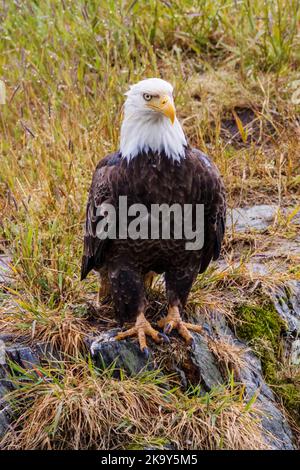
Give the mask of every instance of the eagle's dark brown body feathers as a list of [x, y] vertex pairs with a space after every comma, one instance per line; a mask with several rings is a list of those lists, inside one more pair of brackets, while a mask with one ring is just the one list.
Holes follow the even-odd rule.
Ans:
[[[121, 322], [135, 318], [145, 304], [143, 278], [150, 271], [165, 273], [167, 294], [169, 303], [184, 307], [193, 282], [197, 274], [205, 271], [212, 259], [218, 259], [224, 234], [226, 205], [224, 187], [217, 169], [206, 155], [195, 149], [187, 148], [185, 158], [178, 162], [174, 161], [163, 154], [141, 153], [128, 162], [119, 152], [109, 155], [100, 161], [93, 176], [86, 213], [86, 231], [84, 239], [84, 251], [81, 275], [83, 280], [92, 269], [107, 271], [110, 280], [112, 293], [117, 315]], [[99, 240], [96, 235], [96, 226], [100, 219], [96, 214], [97, 206], [105, 202], [109, 203], [117, 207], [119, 196], [127, 196], [129, 205], [140, 202], [150, 208], [150, 204], [204, 204], [205, 217], [204, 247], [199, 251], [186, 251], [185, 240]]]

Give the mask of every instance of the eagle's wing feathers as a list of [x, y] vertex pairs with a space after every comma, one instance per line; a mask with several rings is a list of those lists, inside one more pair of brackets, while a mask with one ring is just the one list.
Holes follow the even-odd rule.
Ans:
[[88, 201], [86, 211], [86, 218], [84, 242], [84, 249], [81, 270], [81, 279], [83, 280], [92, 269], [101, 265], [105, 249], [110, 240], [102, 240], [97, 237], [97, 226], [103, 216], [97, 212], [97, 208], [102, 204], [111, 202], [113, 189], [111, 183], [111, 174], [119, 164], [120, 160], [120, 156], [118, 152], [105, 156], [98, 164], [94, 173], [92, 183], [90, 188]]
[[204, 205], [204, 243], [199, 270], [200, 273], [204, 272], [207, 268], [211, 260], [215, 260], [219, 257], [223, 238], [225, 231], [226, 203], [224, 186], [218, 170], [208, 156], [196, 149], [192, 149], [191, 152], [195, 163], [194, 180], [194, 184], [198, 186], [197, 202]]

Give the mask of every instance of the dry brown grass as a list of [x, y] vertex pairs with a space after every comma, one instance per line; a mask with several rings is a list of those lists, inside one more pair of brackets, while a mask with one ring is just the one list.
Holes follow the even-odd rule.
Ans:
[[244, 356], [247, 350], [245, 347], [242, 347], [234, 343], [230, 336], [226, 338], [214, 339], [208, 339], [208, 345], [210, 349], [213, 353], [219, 363], [224, 374], [228, 374], [228, 371], [234, 371], [236, 377], [238, 378], [241, 370], [246, 367], [246, 360]]
[[184, 395], [178, 390], [169, 393], [166, 387], [167, 377], [162, 378], [158, 373], [148, 373], [135, 378], [114, 379], [109, 370], [100, 373], [84, 361], [73, 364], [64, 363], [61, 369], [40, 369], [37, 380], [33, 373], [27, 373], [16, 381], [20, 387], [8, 397], [21, 414], [0, 444], [2, 449], [124, 449], [129, 447], [155, 444], [159, 447], [171, 442], [177, 449], [265, 449], [269, 447], [263, 439], [260, 421], [261, 413], [255, 405], [244, 403], [241, 389], [237, 386], [231, 387], [222, 387], [201, 398], [196, 394]]

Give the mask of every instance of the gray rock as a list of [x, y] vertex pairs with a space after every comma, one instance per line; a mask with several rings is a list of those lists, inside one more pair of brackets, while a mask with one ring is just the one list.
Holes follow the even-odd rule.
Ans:
[[[245, 386], [245, 399], [250, 400], [254, 394], [257, 394], [256, 403], [263, 412], [262, 425], [265, 432], [264, 436], [267, 442], [272, 448], [281, 450], [294, 449], [291, 430], [276, 401], [272, 391], [264, 381], [260, 361], [251, 351], [246, 351], [245, 356], [245, 367], [240, 371], [239, 379]], [[151, 355], [148, 361], [140, 351], [136, 343], [129, 340], [115, 342], [114, 337], [118, 330], [114, 329], [99, 335], [99, 337], [87, 340], [94, 360], [99, 367], [106, 367], [115, 361], [115, 375], [120, 368], [134, 375], [146, 369], [151, 370], [156, 368], [155, 356]], [[224, 383], [222, 372], [213, 354], [208, 346], [208, 336], [193, 333], [194, 345], [189, 354], [188, 369], [185, 360], [173, 362], [173, 371], [180, 377], [182, 385], [187, 388], [192, 381], [193, 385], [200, 384], [205, 391], [209, 391], [214, 387]], [[225, 340], [229, 339], [235, 344], [246, 350], [246, 345], [237, 339], [227, 324], [223, 315], [214, 312], [208, 325], [209, 335]]]
[[0, 255], [0, 284], [10, 285], [12, 280], [12, 273], [11, 269], [9, 265], [11, 261], [10, 257], [9, 257], [5, 255]]
[[292, 365], [300, 365], [300, 339], [297, 339], [292, 343], [290, 357], [290, 361]]
[[[31, 347], [17, 343], [13, 343], [13, 335], [1, 335], [0, 339], [2, 342], [1, 346], [5, 348], [5, 359], [0, 364], [0, 439], [9, 429], [10, 423], [13, 419], [13, 415], [9, 405], [5, 400], [6, 394], [14, 389], [14, 387], [10, 378], [10, 370], [9, 368], [11, 362], [27, 370], [30, 370], [36, 366], [40, 365], [40, 357], [37, 351], [41, 354], [42, 348], [42, 344], [39, 348], [39, 344], [34, 351]], [[48, 346], [48, 350], [52, 347]]]
[[136, 375], [143, 370], [148, 370], [153, 369], [154, 365], [152, 361], [147, 359], [145, 355], [140, 350], [137, 344], [129, 340], [117, 341], [114, 338], [121, 329], [115, 329], [104, 332], [95, 338], [87, 338], [86, 342], [90, 347], [91, 354], [96, 364], [100, 369], [114, 365], [115, 370], [113, 375], [118, 376], [120, 368], [124, 370], [130, 375]]
[[269, 205], [258, 205], [250, 207], [242, 208], [238, 208], [232, 209], [228, 211], [227, 220], [226, 222], [227, 228], [237, 232], [245, 232], [253, 229], [261, 231], [265, 229], [272, 224], [275, 218], [278, 208], [277, 206]]
[[[246, 232], [250, 230], [254, 230], [263, 231], [274, 222], [278, 212], [280, 212], [287, 216], [293, 211], [293, 208], [284, 208], [274, 205], [267, 205], [264, 204], [260, 205], [256, 205], [248, 207], [240, 207], [227, 210], [227, 216], [226, 225], [228, 229], [238, 232]], [[291, 224], [300, 224], [300, 210], [291, 220]]]
[[277, 312], [284, 321], [286, 322], [287, 328], [284, 339], [284, 354], [287, 362], [293, 365], [300, 365], [300, 285], [300, 281], [294, 280], [289, 280], [282, 286], [275, 286], [267, 291], [274, 305]]
[[28, 370], [33, 368], [35, 366], [40, 364], [40, 360], [37, 354], [33, 350], [32, 348], [19, 344], [17, 344], [6, 348], [6, 353], [9, 360], [17, 364], [23, 368]]
[[11, 419], [11, 411], [9, 406], [6, 402], [5, 399], [6, 394], [10, 391], [9, 385], [7, 379], [7, 372], [0, 364], [0, 439], [2, 438], [9, 428]]
[[[300, 280], [287, 280], [283, 285], [264, 288], [273, 303], [278, 313], [287, 325], [287, 331], [285, 345], [285, 354], [292, 364], [297, 364], [299, 354], [298, 352], [299, 348], [298, 343], [294, 344], [300, 333]], [[250, 273], [259, 276], [264, 276], [274, 272], [283, 273], [291, 268], [290, 259], [295, 259], [297, 265], [297, 259], [300, 259], [300, 236], [296, 235], [293, 239], [278, 238], [275, 243], [267, 248], [264, 252], [258, 253], [252, 256], [250, 261], [244, 265]], [[253, 229], [258, 230], [263, 230], [273, 223], [277, 214], [278, 207], [274, 205], [260, 205], [252, 207], [231, 209], [228, 214], [227, 223], [227, 229], [238, 232], [246, 232]], [[300, 223], [300, 211], [289, 221], [296, 225]], [[280, 208], [281, 212], [286, 215], [293, 213], [293, 208]], [[229, 267], [223, 259], [218, 264], [220, 269], [225, 269]], [[239, 261], [237, 261], [230, 266], [239, 266]], [[261, 287], [263, 285], [258, 279], [257, 286]]]
[[[293, 449], [292, 436], [291, 431], [275, 400], [272, 392], [263, 380], [260, 361], [252, 352], [246, 352], [246, 366], [240, 372], [239, 380], [245, 384], [246, 394], [246, 399], [250, 399], [254, 394], [258, 392], [257, 403], [266, 415], [262, 419], [262, 424], [265, 431], [265, 440], [275, 449]], [[131, 375], [135, 375], [142, 371], [156, 369], [155, 347], [148, 360], [140, 351], [137, 343], [130, 340], [120, 341], [115, 341], [114, 336], [120, 330], [114, 329], [100, 334], [98, 337], [85, 339], [95, 362], [100, 368], [114, 364], [114, 375], [118, 377], [121, 368]], [[181, 362], [177, 361], [173, 371], [181, 376], [183, 386], [188, 386], [192, 375], [192, 381], [194, 385], [198, 382], [206, 392], [225, 381], [221, 369], [208, 345], [208, 336], [194, 333], [194, 346], [190, 352], [184, 345], [184, 351], [188, 352], [188, 369], [186, 363], [186, 356]], [[28, 346], [14, 344], [7, 347], [6, 352], [8, 358], [26, 369], [31, 369], [40, 364], [40, 360], [46, 355], [50, 354], [51, 360], [54, 356], [53, 351], [44, 344], [34, 350]], [[11, 418], [11, 412], [8, 405], [5, 401], [5, 394], [13, 388], [7, 373], [8, 364], [0, 366], [0, 437], [8, 430]], [[237, 344], [244, 348], [246, 346], [237, 340], [221, 314], [214, 313], [208, 326], [209, 334], [217, 338], [230, 339]], [[165, 345], [166, 350], [171, 346]]]
[[11, 415], [8, 405], [7, 405], [2, 408], [1, 407], [1, 397], [4, 392], [1, 389], [3, 387], [0, 387], [0, 440], [1, 439], [9, 429], [10, 425]]
[[300, 332], [300, 281], [294, 280], [289, 280], [282, 286], [276, 286], [268, 291], [270, 297], [273, 302], [277, 312], [286, 322], [288, 327], [288, 334], [296, 337]]
[[[130, 375], [136, 375], [142, 371], [156, 369], [156, 359], [149, 347], [149, 359], [142, 353], [137, 343], [130, 340], [116, 341], [114, 338], [119, 329], [114, 329], [107, 332], [104, 332], [95, 338], [88, 338], [86, 341], [90, 348], [91, 354], [98, 367], [103, 368], [114, 364], [115, 370], [115, 375], [118, 375], [118, 370], [123, 369]], [[193, 383], [197, 382], [201, 384], [205, 390], [211, 390], [212, 387], [223, 383], [223, 378], [217, 367], [215, 358], [209, 348], [205, 337], [193, 332], [194, 344], [190, 352], [190, 366], [187, 371], [184, 361], [172, 361], [172, 372], [176, 372], [179, 376], [183, 385], [186, 387], [191, 378]]]
[[[265, 432], [264, 436], [266, 441], [273, 449], [288, 450], [294, 449], [293, 438], [291, 429], [280, 409], [276, 401], [273, 393], [269, 386], [265, 383], [262, 372], [261, 364], [259, 358], [250, 350], [246, 350], [244, 354], [245, 366], [239, 371], [239, 380], [245, 385], [246, 399], [250, 399], [257, 393], [256, 403], [263, 412], [262, 421], [262, 425]], [[232, 342], [242, 348], [246, 347], [245, 343], [237, 339], [226, 323], [224, 316], [215, 312], [212, 318], [212, 325], [218, 337], [223, 339], [230, 338]]]
[[214, 387], [223, 383], [224, 381], [221, 373], [217, 366], [215, 358], [213, 354], [210, 350], [207, 343], [206, 337], [196, 333], [193, 333], [194, 341], [194, 346], [191, 353], [191, 360], [194, 365], [198, 371], [199, 381], [203, 386], [206, 391], [210, 390]]
[[4, 365], [6, 362], [5, 346], [5, 342], [4, 341], [0, 339], [0, 365]]
[[260, 390], [257, 396], [256, 403], [263, 412], [262, 421], [262, 425], [265, 432], [265, 439], [270, 444], [273, 449], [288, 450], [294, 449], [291, 429], [276, 402], [272, 391], [266, 384], [263, 379], [260, 361], [252, 352], [247, 352], [245, 356], [247, 367], [243, 368], [240, 373], [240, 378], [246, 387], [246, 392], [249, 399]]

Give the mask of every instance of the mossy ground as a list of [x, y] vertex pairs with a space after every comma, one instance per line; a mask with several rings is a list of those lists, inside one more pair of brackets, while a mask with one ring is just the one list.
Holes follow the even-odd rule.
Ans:
[[249, 344], [256, 352], [261, 360], [264, 377], [282, 403], [293, 418], [300, 426], [300, 369], [298, 365], [291, 366], [286, 363], [283, 352], [283, 334], [285, 333], [287, 326], [277, 312], [273, 304], [266, 300], [261, 306], [245, 304], [236, 308], [236, 314], [238, 321], [236, 328], [238, 336]]
[[[260, 306], [247, 304], [241, 305], [236, 308], [236, 314], [239, 321], [237, 328], [238, 335], [243, 339], [258, 347], [261, 343], [269, 346], [262, 349], [264, 351], [269, 349], [272, 350], [275, 358], [279, 359], [281, 349], [280, 346], [282, 333], [286, 332], [287, 325], [278, 314], [273, 304], [269, 302], [266, 302]], [[262, 361], [265, 374], [266, 372], [265, 360], [262, 357]]]

